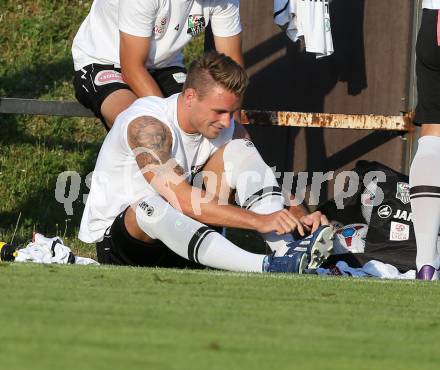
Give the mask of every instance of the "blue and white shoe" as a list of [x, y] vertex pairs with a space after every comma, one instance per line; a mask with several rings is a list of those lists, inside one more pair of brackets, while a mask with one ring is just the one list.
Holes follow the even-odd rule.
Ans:
[[295, 273], [302, 274], [307, 267], [309, 263], [309, 257], [307, 252], [288, 252], [283, 256], [276, 257], [274, 253], [270, 255], [266, 256], [263, 262], [263, 272], [278, 273]]
[[429, 265], [424, 265], [418, 272], [417, 270], [416, 279], [419, 280], [439, 280], [439, 271], [434, 268], [433, 266]]
[[333, 250], [333, 241], [334, 231], [329, 225], [322, 225], [315, 232], [304, 238], [292, 242], [288, 244], [289, 249], [287, 254], [302, 252], [307, 252], [309, 259], [309, 263], [307, 268], [313, 270], [321, 266], [331, 254]]

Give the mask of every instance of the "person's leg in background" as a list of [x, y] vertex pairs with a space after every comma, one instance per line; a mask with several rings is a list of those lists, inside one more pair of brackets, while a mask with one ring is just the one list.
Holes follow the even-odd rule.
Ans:
[[410, 187], [412, 214], [417, 245], [417, 278], [423, 280], [438, 280], [438, 270], [440, 266], [440, 254], [437, 248], [437, 241], [440, 224], [440, 48], [439, 43], [440, 37], [437, 33], [439, 21], [439, 14], [437, 10], [424, 9], [421, 26], [418, 36], [416, 53], [417, 57], [416, 65], [418, 100], [414, 122], [422, 127], [417, 151], [410, 168]]
[[[123, 80], [120, 68], [117, 68], [112, 65], [107, 65], [91, 64], [75, 72], [74, 83], [75, 94], [77, 99], [82, 105], [91, 110], [103, 123], [107, 131], [110, 130], [116, 118], [121, 112], [129, 107], [138, 97]], [[176, 66], [150, 71], [151, 75], [158, 85], [164, 97], [167, 97], [181, 91], [186, 77], [186, 70], [182, 67]]]
[[[138, 97], [129, 89], [127, 84], [125, 87], [113, 92], [104, 99], [99, 110], [108, 127], [111, 128], [118, 114], [129, 107]], [[158, 85], [164, 97], [168, 97], [176, 93], [181, 92], [186, 76], [186, 72], [185, 68], [176, 66], [168, 67], [167, 68], [150, 71], [151, 75]]]
[[96, 117], [100, 119], [107, 131], [111, 128], [118, 114], [124, 110], [136, 100], [136, 96], [122, 78], [120, 68], [116, 68], [112, 65], [90, 64], [75, 72], [73, 84], [76, 98], [83, 106], [93, 111]]

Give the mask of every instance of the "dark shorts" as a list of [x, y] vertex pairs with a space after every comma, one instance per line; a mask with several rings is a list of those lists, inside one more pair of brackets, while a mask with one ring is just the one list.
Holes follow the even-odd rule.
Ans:
[[440, 124], [440, 46], [438, 45], [437, 34], [438, 10], [423, 9], [422, 22], [417, 38], [416, 53], [417, 58], [416, 65], [418, 101], [414, 119], [414, 124], [419, 125], [425, 123], [431, 124], [435, 123]]
[[124, 223], [125, 211], [118, 215], [111, 226], [106, 230], [103, 241], [96, 244], [98, 262], [102, 264], [133, 266], [157, 267], [176, 268], [185, 268], [200, 269], [205, 267], [179, 256], [160, 241], [150, 244], [138, 240], [129, 235]]
[[[104, 100], [113, 92], [120, 89], [125, 89], [132, 90], [122, 79], [121, 69], [111, 65], [91, 64], [78, 71], [75, 71], [73, 84], [76, 98], [82, 105], [91, 110], [103, 123], [107, 130], [109, 130], [101, 113], [101, 106]], [[160, 88], [165, 98], [181, 91], [183, 86], [182, 74], [186, 74], [185, 68], [175, 66], [149, 71], [149, 72]]]

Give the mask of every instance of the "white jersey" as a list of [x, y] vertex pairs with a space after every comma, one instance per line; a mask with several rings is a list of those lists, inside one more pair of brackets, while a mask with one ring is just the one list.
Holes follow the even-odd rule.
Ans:
[[423, 0], [422, 4], [422, 8], [431, 9], [440, 9], [440, 0]]
[[222, 130], [216, 139], [208, 139], [199, 134], [187, 134], [180, 129], [177, 119], [177, 102], [179, 94], [175, 94], [166, 99], [152, 96], [138, 99], [127, 109], [118, 116], [112, 128], [106, 137], [99, 153], [92, 177], [90, 192], [87, 199], [80, 227], [79, 237], [83, 242], [92, 243], [102, 240], [105, 231], [113, 222], [117, 215], [131, 205], [152, 194], [157, 194], [153, 187], [146, 181], [139, 168], [132, 150], [128, 142], [128, 125], [136, 118], [142, 116], [151, 116], [158, 119], [169, 127], [172, 134], [172, 144], [171, 155], [184, 170], [188, 181], [192, 174], [200, 169], [215, 152], [219, 148], [232, 139], [234, 128], [234, 122], [232, 118], [230, 128]]
[[241, 33], [241, 28], [239, 12], [239, 0], [94, 0], [90, 12], [81, 25], [73, 41], [72, 52], [75, 71], [79, 70], [85, 66], [93, 63], [102, 64], [110, 64], [120, 68], [119, 49], [119, 31], [132, 35], [142, 37], [151, 37], [150, 50], [146, 63], [146, 68], [163, 68], [169, 66], [183, 66], [181, 50], [192, 38], [203, 31], [210, 21], [214, 36], [225, 37], [233, 36]]

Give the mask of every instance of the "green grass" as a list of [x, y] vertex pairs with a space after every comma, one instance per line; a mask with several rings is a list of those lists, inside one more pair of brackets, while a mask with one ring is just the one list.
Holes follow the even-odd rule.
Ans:
[[[63, 236], [66, 243], [77, 253], [88, 256], [94, 253], [93, 248], [80, 242], [76, 237], [84, 205], [83, 197], [89, 192], [84, 179], [93, 169], [98, 151], [106, 133], [99, 121], [94, 119], [13, 115], [0, 115], [0, 241], [11, 241], [18, 220], [18, 228], [14, 241], [18, 245], [26, 244], [31, 238], [33, 230], [52, 236], [56, 235]], [[0, 44], [2, 48], [0, 55], [0, 96], [9, 97], [35, 98], [49, 100], [74, 100], [72, 84], [73, 68], [70, 52], [72, 39], [91, 6], [92, 0], [13, 0], [0, 0]], [[73, 215], [67, 215], [62, 204], [55, 200], [56, 177], [63, 171], [77, 171], [82, 179], [79, 197], [73, 204]], [[199, 37], [191, 46], [185, 49], [186, 60], [190, 61], [202, 52], [203, 37]]]
[[158, 269], [2, 264], [1, 268], [0, 343], [0, 368], [5, 369], [86, 369], [293, 369], [437, 369], [440, 358], [437, 341], [440, 322], [440, 292], [438, 284], [339, 278], [328, 278], [227, 273], [208, 271], [182, 271]]

